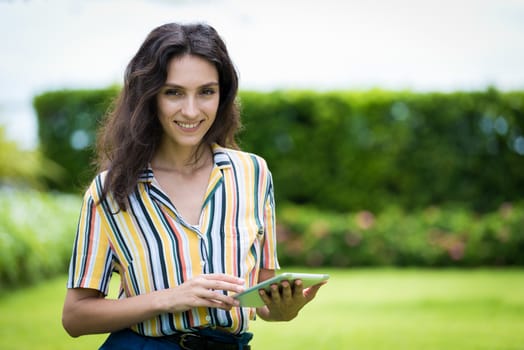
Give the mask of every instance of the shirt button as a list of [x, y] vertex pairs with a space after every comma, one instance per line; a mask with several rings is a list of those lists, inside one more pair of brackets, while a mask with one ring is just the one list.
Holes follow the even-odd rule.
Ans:
[[211, 317], [209, 315], [205, 317], [206, 321], [210, 322], [211, 321]]

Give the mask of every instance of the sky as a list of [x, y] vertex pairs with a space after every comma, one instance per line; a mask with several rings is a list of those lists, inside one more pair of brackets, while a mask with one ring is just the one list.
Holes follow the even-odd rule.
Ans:
[[485, 90], [490, 85], [502, 90], [524, 90], [524, 0], [250, 0], [0, 0], [0, 124], [4, 125], [8, 136], [25, 148], [34, 148], [37, 144], [36, 120], [32, 106], [32, 97], [45, 91], [67, 88], [102, 88], [112, 84], [121, 84], [125, 67], [149, 32], [156, 27], [167, 22], [205, 22], [215, 27], [224, 40], [240, 75], [240, 88], [266, 91], [278, 89], [361, 90], [376, 88], [395, 90], [430, 91]]

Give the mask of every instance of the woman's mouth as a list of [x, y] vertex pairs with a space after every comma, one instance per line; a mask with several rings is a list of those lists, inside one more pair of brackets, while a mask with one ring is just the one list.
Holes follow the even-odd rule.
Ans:
[[176, 124], [181, 128], [185, 130], [191, 130], [196, 129], [200, 124], [200, 120], [199, 122], [189, 123], [185, 122], [175, 121]]

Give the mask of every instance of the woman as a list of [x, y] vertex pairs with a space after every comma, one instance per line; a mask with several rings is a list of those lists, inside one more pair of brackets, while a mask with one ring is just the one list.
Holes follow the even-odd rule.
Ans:
[[[106, 120], [98, 138], [99, 172], [85, 194], [70, 267], [70, 274], [63, 312], [63, 326], [71, 336], [111, 332], [101, 349], [203, 349], [249, 349], [248, 321], [256, 315], [268, 321], [285, 321], [293, 319], [301, 308], [314, 297], [321, 285], [303, 289], [300, 281], [274, 286], [271, 293], [260, 292], [266, 306], [255, 309], [241, 307], [232, 296], [250, 286], [274, 276], [277, 264], [272, 177], [264, 160], [258, 156], [239, 151], [234, 138], [240, 126], [239, 112], [236, 103], [238, 77], [223, 41], [211, 26], [200, 24], [189, 25], [167, 24], [155, 29], [150, 33], [126, 69], [124, 86], [112, 112]], [[106, 299], [112, 271], [121, 274], [121, 287], [119, 300]]]

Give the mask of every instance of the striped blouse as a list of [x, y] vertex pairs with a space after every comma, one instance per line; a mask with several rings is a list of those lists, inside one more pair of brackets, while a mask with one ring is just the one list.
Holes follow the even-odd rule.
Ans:
[[[98, 290], [107, 295], [112, 272], [120, 273], [121, 282], [119, 299], [177, 286], [198, 275], [209, 273], [225, 273], [245, 279], [247, 287], [257, 284], [259, 269], [278, 269], [276, 246], [274, 201], [271, 174], [264, 160], [260, 157], [249, 153], [228, 149], [213, 144], [214, 164], [208, 185], [198, 227], [186, 223], [158, 184], [150, 167], [141, 174], [135, 190], [129, 197], [128, 211], [120, 211], [111, 195], [98, 205], [105, 176], [105, 171], [96, 177], [85, 194], [72, 255], [69, 272], [68, 288], [89, 288]], [[234, 308], [229, 311], [202, 307], [175, 314], [162, 314], [131, 327], [138, 333], [150, 336], [160, 336], [182, 331], [190, 331], [200, 327], [222, 327], [235, 334], [247, 332], [249, 320], [255, 318], [256, 310], [252, 308]]]

